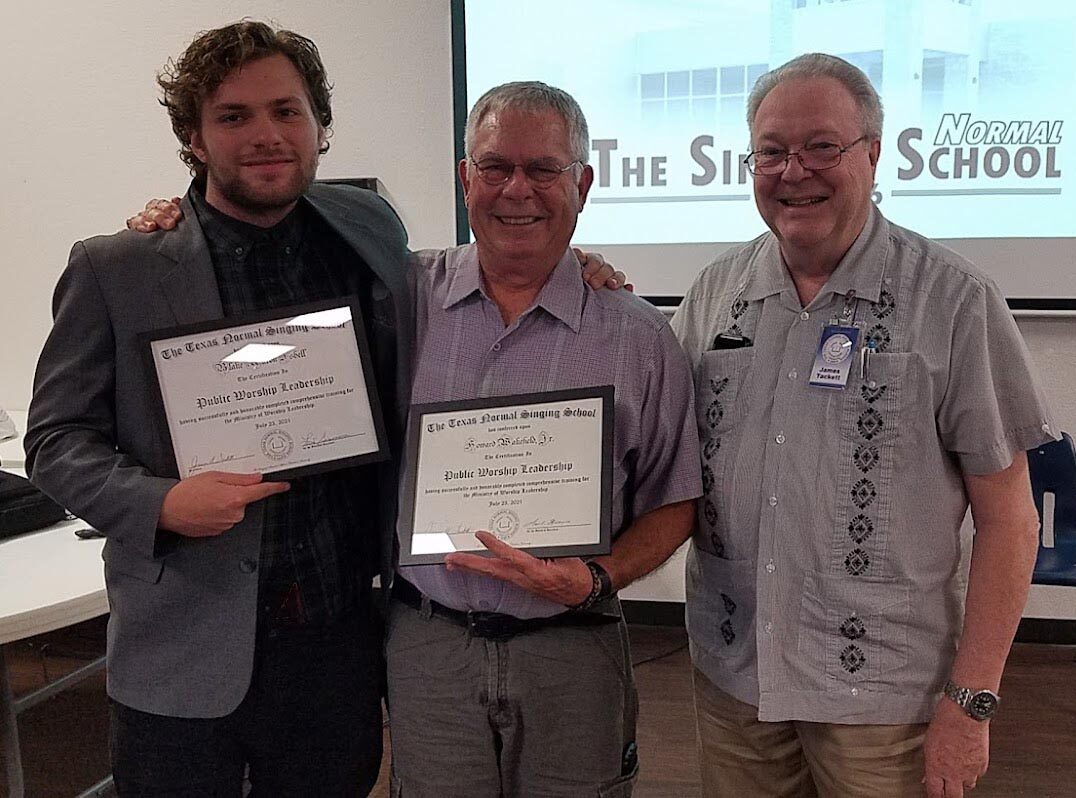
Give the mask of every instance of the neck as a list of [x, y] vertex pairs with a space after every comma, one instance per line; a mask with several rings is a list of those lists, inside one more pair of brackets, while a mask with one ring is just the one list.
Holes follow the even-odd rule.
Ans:
[[210, 180], [206, 187], [205, 196], [206, 202], [220, 212], [232, 218], [258, 227], [267, 228], [273, 227], [285, 218], [297, 206], [297, 200], [293, 201], [285, 206], [253, 208], [236, 204], [225, 197]]
[[524, 262], [501, 262], [493, 258], [485, 259], [479, 247], [479, 260], [484, 287], [491, 300], [497, 305], [506, 327], [531, 306], [555, 268], [558, 261], [550, 263]]
[[806, 307], [821, 290], [839, 263], [840, 258], [829, 258], [823, 259], [813, 258], [800, 252], [789, 253], [782, 247], [781, 252], [785, 267], [793, 281], [802, 306]]

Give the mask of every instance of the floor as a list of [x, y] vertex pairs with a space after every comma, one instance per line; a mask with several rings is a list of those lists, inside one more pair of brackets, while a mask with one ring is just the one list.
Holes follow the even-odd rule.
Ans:
[[[973, 794], [974, 798], [1025, 796], [1040, 798], [1076, 796], [1076, 647], [1025, 643], [1015, 645], [1002, 689], [1003, 709], [992, 725], [991, 768]], [[683, 628], [635, 625], [632, 636], [641, 705], [639, 739], [643, 767], [635, 794], [638, 798], [694, 798], [700, 796], [691, 702], [690, 669]], [[99, 673], [79, 686], [33, 708], [19, 718], [28, 798], [71, 798], [107, 774], [107, 721], [104, 700], [104, 675]], [[22, 694], [92, 658], [103, 649], [103, 622], [97, 620], [5, 648], [15, 693]], [[373, 795], [379, 798], [388, 796], [385, 767]]]

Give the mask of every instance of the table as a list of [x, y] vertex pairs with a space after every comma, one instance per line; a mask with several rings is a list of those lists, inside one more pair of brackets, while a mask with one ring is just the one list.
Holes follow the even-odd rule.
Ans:
[[[108, 612], [101, 555], [104, 539], [82, 540], [75, 537], [74, 530], [87, 526], [82, 520], [74, 519], [34, 532], [0, 541], [0, 655], [3, 645], [97, 617]], [[0, 656], [0, 747], [7, 776], [8, 794], [13, 798], [24, 798], [24, 787], [18, 736], [17, 715], [105, 667], [103, 657], [58, 680], [17, 700], [13, 697], [4, 659]], [[94, 795], [103, 785], [104, 781], [83, 795]]]

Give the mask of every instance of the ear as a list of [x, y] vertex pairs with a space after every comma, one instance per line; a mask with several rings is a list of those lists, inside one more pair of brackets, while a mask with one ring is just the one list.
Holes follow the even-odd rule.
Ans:
[[465, 202], [465, 204], [469, 196], [470, 184], [470, 177], [468, 172], [469, 162], [470, 161], [466, 158], [460, 160], [458, 167], [458, 175], [463, 189]]
[[579, 211], [582, 211], [584, 206], [594, 179], [594, 172], [592, 167], [588, 164], [583, 167], [578, 183], [579, 199]]
[[204, 141], [200, 134], [200, 131], [196, 130], [191, 132], [190, 139], [190, 148], [196, 157], [203, 163], [207, 163], [206, 152], [204, 145]]
[[880, 140], [875, 139], [870, 141], [868, 151], [869, 160], [873, 169], [876, 169], [880, 154]]

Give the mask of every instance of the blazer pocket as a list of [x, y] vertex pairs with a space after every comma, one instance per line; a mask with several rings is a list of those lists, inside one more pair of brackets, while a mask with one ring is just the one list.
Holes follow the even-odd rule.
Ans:
[[105, 545], [103, 555], [106, 577], [119, 574], [131, 577], [150, 584], [158, 584], [163, 572], [164, 564], [163, 560], [149, 560], [136, 555], [131, 555], [123, 550], [111, 545]]

